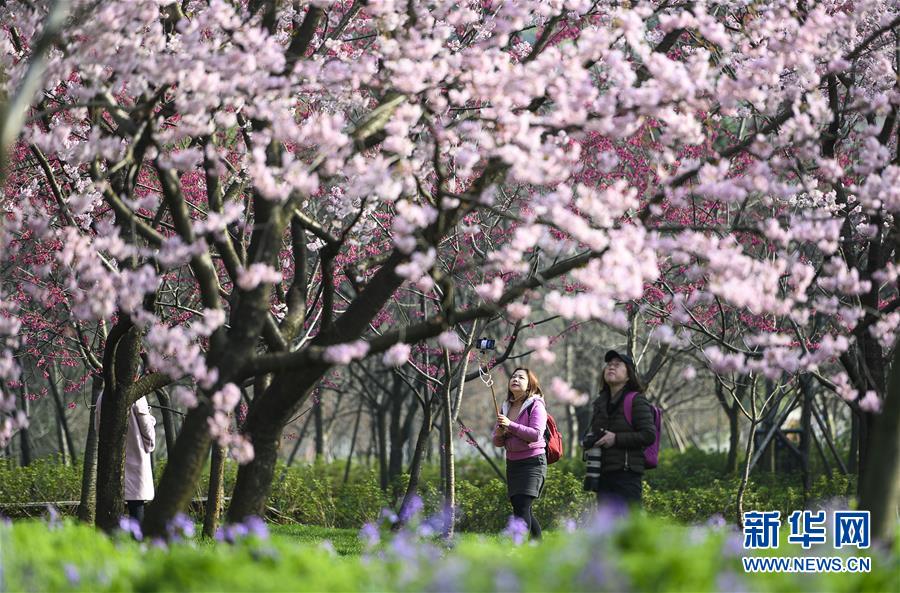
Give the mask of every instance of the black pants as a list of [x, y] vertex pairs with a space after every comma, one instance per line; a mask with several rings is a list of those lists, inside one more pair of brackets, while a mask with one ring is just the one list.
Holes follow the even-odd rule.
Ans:
[[139, 522], [142, 522], [144, 517], [144, 511], [145, 501], [141, 500], [126, 500], [127, 512], [129, 516], [135, 519]]
[[514, 495], [510, 498], [513, 508], [513, 512], [515, 516], [522, 519], [528, 528], [533, 539], [541, 539], [542, 531], [538, 521], [533, 515], [532, 510], [532, 506], [536, 498], [528, 495], [521, 494]]
[[601, 474], [597, 494], [598, 503], [611, 502], [618, 502], [641, 507], [642, 499], [642, 474], [626, 470], [618, 470]]

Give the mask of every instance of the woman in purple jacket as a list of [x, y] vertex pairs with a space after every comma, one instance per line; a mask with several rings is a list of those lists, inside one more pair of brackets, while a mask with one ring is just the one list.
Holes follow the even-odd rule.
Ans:
[[541, 539], [541, 527], [532, 514], [532, 505], [542, 490], [547, 472], [546, 447], [544, 436], [547, 420], [547, 413], [539, 381], [533, 372], [525, 368], [517, 368], [510, 378], [507, 397], [502, 406], [493, 435], [493, 445], [506, 448], [508, 494], [513, 508], [514, 515], [524, 521], [533, 539]]

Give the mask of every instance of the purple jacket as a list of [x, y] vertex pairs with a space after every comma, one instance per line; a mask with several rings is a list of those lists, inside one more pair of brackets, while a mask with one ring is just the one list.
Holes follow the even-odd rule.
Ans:
[[[499, 434], [496, 425], [493, 432], [493, 444], [498, 447], [505, 446], [507, 460], [515, 461], [538, 456], [545, 453], [546, 443], [543, 439], [547, 421], [547, 414], [544, 402], [541, 397], [531, 397], [524, 402], [517, 418], [511, 420], [506, 436]], [[506, 415], [511, 405], [506, 400], [501, 407], [501, 414]]]

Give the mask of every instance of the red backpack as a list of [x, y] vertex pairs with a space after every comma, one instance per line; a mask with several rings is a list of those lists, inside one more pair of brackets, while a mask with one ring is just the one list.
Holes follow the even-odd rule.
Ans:
[[546, 456], [548, 465], [557, 462], [563, 455], [563, 441], [558, 429], [554, 418], [548, 412], [547, 417], [547, 426], [544, 433], [544, 437], [546, 444]]
[[[547, 410], [547, 424], [543, 435], [546, 445], [546, 457], [548, 465], [557, 462], [563, 455], [564, 450], [562, 437], [558, 430], [555, 420]], [[529, 418], [532, 407], [531, 405], [528, 409]]]

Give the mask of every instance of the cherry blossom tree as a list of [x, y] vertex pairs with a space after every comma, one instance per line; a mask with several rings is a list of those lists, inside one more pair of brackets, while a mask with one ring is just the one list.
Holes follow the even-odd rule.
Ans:
[[[643, 299], [649, 287], [668, 279], [681, 287], [659, 297], [671, 311], [659, 329], [671, 340], [692, 339], [691, 306], [716, 303], [771, 321], [761, 328], [748, 324], [740, 345], [705, 348], [711, 368], [764, 376], [819, 372], [832, 357], [847, 357], [846, 374], [821, 378], [869, 413], [868, 464], [896, 477], [900, 385], [895, 362], [898, 184], [896, 7], [889, 1], [625, 3], [584, 0], [380, 2], [173, 0], [30, 2], [11, 0], [0, 9], [5, 27], [0, 51], [9, 106], [3, 147], [11, 146], [0, 237], [5, 254], [50, 245], [47, 264], [13, 270], [9, 283], [33, 286], [28, 300], [43, 301], [53, 286], [84, 336], [98, 323], [109, 324], [98, 358], [104, 383], [98, 468], [98, 524], [111, 527], [120, 504], [125, 413], [135, 398], [175, 382], [190, 408], [145, 521], [145, 533], [158, 534], [189, 501], [213, 442], [242, 462], [228, 515], [234, 520], [264, 511], [283, 429], [330, 370], [373, 355], [398, 364], [411, 345], [432, 339], [447, 352], [480, 320], [498, 316], [525, 319], [538, 304], [551, 315], [627, 327], [628, 313], [621, 303]], [[897, 488], [872, 487], [875, 473], [863, 470], [862, 506], [871, 509], [879, 536], [891, 528]], [[1, 334], [14, 338], [21, 328], [16, 312], [35, 305], [4, 299]], [[411, 294], [427, 299], [421, 315], [402, 321], [385, 313]], [[4, 438], [22, 419], [4, 386]], [[254, 387], [245, 421], [235, 425], [235, 409], [245, 387]], [[0, 361], [4, 380], [17, 374], [11, 341]], [[549, 348], [548, 336], [529, 336], [538, 355]], [[54, 10], [71, 4], [70, 19], [60, 23]]]

